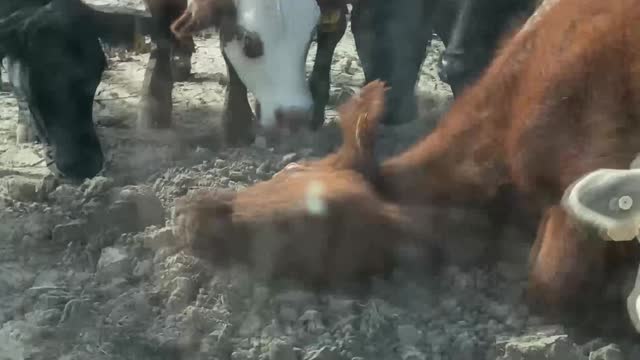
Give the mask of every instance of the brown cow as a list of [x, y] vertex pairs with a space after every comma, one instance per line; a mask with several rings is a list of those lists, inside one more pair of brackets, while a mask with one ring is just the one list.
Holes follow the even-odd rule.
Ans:
[[484, 75], [457, 100], [434, 133], [406, 152], [385, 162], [380, 169], [380, 188], [387, 198], [403, 203], [423, 202], [490, 202], [503, 186], [511, 185], [528, 197], [531, 208], [542, 212], [543, 216], [531, 254], [529, 296], [535, 304], [546, 305], [548, 310], [557, 309], [568, 311], [581, 299], [593, 300], [603, 293], [604, 281], [612, 270], [638, 261], [637, 244], [610, 244], [590, 239], [593, 235], [581, 230], [559, 205], [564, 191], [572, 182], [584, 174], [599, 168], [626, 168], [640, 149], [635, 139], [639, 131], [637, 102], [640, 97], [640, 74], [634, 69], [640, 65], [640, 55], [634, 44], [640, 37], [635, 24], [640, 17], [640, 0], [624, 0], [613, 3], [603, 3], [596, 0], [561, 0], [525, 31], [518, 33], [505, 45]]
[[[283, 277], [297, 279], [316, 288], [352, 284], [354, 280], [366, 281], [372, 276], [389, 274], [404, 250], [411, 249], [410, 253], [417, 254], [420, 263], [430, 265], [449, 255], [446, 248], [436, 242], [423, 241], [424, 235], [428, 230], [430, 239], [442, 239], [449, 235], [469, 238], [486, 231], [487, 220], [484, 214], [461, 209], [402, 206], [384, 201], [376, 194], [371, 182], [376, 163], [372, 153], [376, 127], [383, 110], [384, 89], [381, 82], [374, 81], [364, 87], [360, 96], [352, 99], [339, 109], [344, 142], [339, 151], [323, 159], [309, 163], [302, 170], [291, 168], [283, 171], [273, 178], [238, 193], [227, 191], [199, 191], [177, 200], [175, 211], [175, 231], [181, 247], [195, 255], [221, 265], [230, 262], [237, 262], [249, 265], [255, 273], [268, 278]], [[476, 223], [468, 223], [471, 214]]]

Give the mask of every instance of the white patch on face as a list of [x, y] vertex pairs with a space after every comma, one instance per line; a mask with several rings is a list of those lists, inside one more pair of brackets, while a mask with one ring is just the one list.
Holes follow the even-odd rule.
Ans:
[[247, 30], [258, 33], [263, 44], [264, 54], [256, 59], [249, 58], [244, 54], [242, 41], [234, 40], [226, 44], [224, 51], [236, 70], [240, 78], [260, 103], [261, 109], [260, 125], [270, 128], [276, 124], [275, 112], [278, 108], [284, 111], [296, 109], [311, 110], [313, 103], [306, 79], [305, 64], [311, 37], [320, 18], [320, 10], [315, 0], [236, 0], [238, 15], [238, 24]]

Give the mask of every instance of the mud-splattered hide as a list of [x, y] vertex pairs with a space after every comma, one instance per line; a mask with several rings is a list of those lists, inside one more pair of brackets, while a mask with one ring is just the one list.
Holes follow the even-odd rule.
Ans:
[[87, 6], [79, 0], [19, 1], [5, 3], [0, 14], [0, 53], [7, 58], [8, 70], [15, 94], [20, 102], [26, 103], [33, 121], [31, 125], [36, 131], [38, 139], [48, 146], [47, 160], [50, 168], [60, 175], [76, 180], [94, 176], [103, 168], [103, 152], [93, 124], [92, 110], [94, 95], [106, 65], [106, 59], [99, 40], [118, 44], [123, 39], [131, 39], [136, 20], [134, 16], [102, 12]]
[[179, 36], [211, 26], [217, 27], [220, 32], [223, 51], [250, 92], [253, 93], [260, 105], [258, 113], [258, 126], [267, 129], [304, 127], [310, 121], [313, 102], [306, 80], [305, 66], [306, 58], [313, 33], [320, 18], [320, 8], [315, 0], [191, 0], [184, 15], [172, 24], [172, 30]]

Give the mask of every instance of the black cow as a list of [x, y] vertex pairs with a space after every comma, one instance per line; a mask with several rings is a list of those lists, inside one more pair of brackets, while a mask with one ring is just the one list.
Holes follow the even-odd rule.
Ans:
[[[134, 30], [140, 27], [139, 17], [133, 15], [109, 13], [94, 9], [77, 0], [2, 0], [0, 6], [0, 58], [6, 57], [10, 80], [22, 112], [19, 129], [33, 128], [38, 140], [47, 146], [46, 156], [47, 164], [53, 173], [76, 181], [92, 177], [102, 170], [104, 157], [93, 121], [92, 111], [95, 92], [107, 64], [100, 40], [115, 45], [133, 39]], [[19, 141], [29, 139], [24, 134], [18, 134]]]
[[451, 86], [454, 95], [458, 95], [465, 87], [475, 80], [491, 61], [502, 37], [510, 32], [518, 22], [522, 22], [532, 15], [536, 7], [537, 0], [458, 0], [453, 2], [447, 1], [442, 1], [449, 4], [454, 3], [457, 8], [457, 13], [449, 34], [438, 33], [445, 42], [446, 46], [439, 63], [439, 77]]
[[451, 86], [454, 95], [458, 95], [463, 87], [471, 83], [490, 62], [501, 38], [515, 20], [532, 15], [537, 0], [368, 0], [355, 2], [351, 19], [355, 42], [367, 82], [381, 78], [393, 89], [386, 94], [386, 108], [383, 123], [389, 125], [400, 124], [414, 119], [417, 111], [415, 89], [421, 66], [434, 33], [442, 40], [446, 48], [440, 62], [439, 77]]

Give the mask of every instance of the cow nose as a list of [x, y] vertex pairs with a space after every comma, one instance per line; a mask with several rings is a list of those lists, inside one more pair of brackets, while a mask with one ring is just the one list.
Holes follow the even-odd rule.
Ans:
[[48, 156], [52, 161], [47, 161], [50, 169], [55, 174], [73, 181], [81, 181], [85, 179], [94, 177], [102, 170], [104, 163], [104, 155], [100, 145], [97, 141], [88, 141], [78, 144], [67, 144], [51, 147], [48, 152], [53, 152]]
[[276, 109], [275, 114], [276, 126], [278, 129], [294, 133], [305, 127], [310, 126], [312, 115], [311, 109], [297, 108], [280, 108]]

